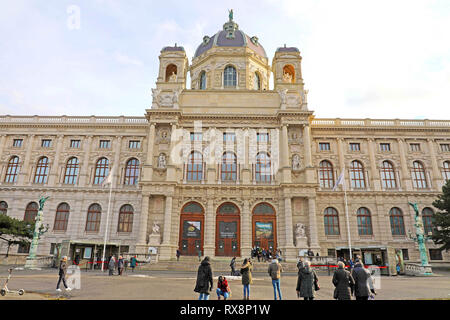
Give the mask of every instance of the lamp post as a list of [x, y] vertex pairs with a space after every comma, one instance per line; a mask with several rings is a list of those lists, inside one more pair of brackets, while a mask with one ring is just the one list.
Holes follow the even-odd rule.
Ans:
[[45, 201], [50, 197], [45, 197], [41, 196], [39, 200], [39, 209], [35, 221], [35, 226], [34, 230], [33, 237], [30, 247], [29, 255], [26, 260], [24, 268], [37, 268], [37, 262], [36, 257], [38, 244], [41, 236], [43, 234], [48, 230], [48, 224], [44, 231], [43, 229], [42, 223], [43, 217], [43, 209]]
[[423, 223], [418, 211], [417, 203], [407, 202], [414, 208], [415, 214], [415, 222], [414, 226], [416, 230], [415, 237], [409, 230], [408, 234], [410, 239], [418, 243], [419, 251], [420, 252], [421, 266], [425, 268], [424, 275], [432, 275], [431, 266], [429, 263], [425, 243], [425, 241], [431, 239], [430, 235], [425, 235], [424, 232]]

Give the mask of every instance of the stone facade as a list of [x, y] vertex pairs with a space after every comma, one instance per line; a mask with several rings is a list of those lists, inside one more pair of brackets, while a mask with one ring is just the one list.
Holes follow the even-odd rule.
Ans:
[[[408, 237], [408, 230], [413, 230], [414, 212], [408, 206], [408, 201], [417, 202], [420, 209], [431, 208], [446, 178], [450, 177], [446, 161], [450, 161], [450, 121], [432, 120], [316, 119], [308, 108], [307, 96], [302, 77], [300, 51], [295, 48], [278, 48], [270, 67], [255, 37], [241, 45], [220, 45], [219, 36], [204, 41], [214, 41], [211, 47], [194, 58], [190, 67], [183, 47], [165, 47], [161, 52], [159, 73], [151, 107], [144, 117], [80, 117], [0, 116], [0, 201], [7, 202], [7, 215], [23, 219], [27, 205], [44, 194], [50, 196], [45, 207], [44, 222], [50, 225], [39, 246], [39, 254], [49, 254], [51, 243], [59, 243], [63, 240], [103, 241], [110, 189], [95, 182], [98, 160], [104, 157], [108, 160], [108, 169], [115, 168], [110, 207], [109, 241], [128, 247], [130, 253], [147, 253], [150, 246], [157, 246], [160, 260], [173, 259], [177, 249], [195, 254], [191, 247], [197, 245], [205, 256], [248, 256], [253, 245], [264, 243], [281, 250], [286, 258], [295, 259], [303, 245], [297, 244], [296, 224], [304, 224], [309, 248], [323, 256], [348, 245], [344, 193], [341, 185], [336, 191], [332, 190], [340, 173], [344, 172], [348, 201], [349, 228], [353, 247], [407, 249], [410, 260], [419, 260], [418, 248]], [[94, 202], [102, 207], [98, 231], [86, 231], [88, 209]], [[55, 214], [60, 203], [68, 203], [70, 211], [66, 230], [55, 230]], [[390, 212], [393, 207], [400, 209], [403, 216], [404, 233], [392, 235]], [[125, 205], [132, 206], [132, 221], [125, 231], [119, 231], [119, 210]], [[44, 156], [48, 158], [47, 179], [42, 183], [36, 183], [37, 162]], [[75, 183], [67, 183], [68, 161], [75, 156], [79, 162]], [[324, 214], [328, 207], [337, 211], [337, 227], [325, 226]], [[371, 222], [362, 232], [357, 213], [360, 208], [368, 208]], [[19, 158], [17, 179], [7, 178], [13, 156]], [[256, 235], [256, 224], [270, 228], [271, 238], [263, 240]], [[137, 159], [138, 183], [130, 183], [130, 162]], [[386, 183], [385, 160], [392, 164], [391, 179]], [[423, 165], [423, 179], [417, 182], [417, 162]], [[326, 180], [321, 164], [325, 159], [330, 165]], [[186, 73], [191, 73], [191, 89], [186, 89]], [[274, 77], [274, 89], [268, 90], [270, 72]], [[352, 170], [355, 160], [361, 164], [362, 169]], [[449, 255], [444, 252], [443, 261], [449, 261]], [[79, 146], [74, 147], [72, 140], [79, 140]], [[103, 149], [101, 141], [109, 141]], [[47, 147], [43, 140], [52, 140]], [[261, 81], [256, 85], [256, 73]], [[202, 71], [206, 78], [201, 84]], [[431, 241], [427, 248], [435, 248]]]

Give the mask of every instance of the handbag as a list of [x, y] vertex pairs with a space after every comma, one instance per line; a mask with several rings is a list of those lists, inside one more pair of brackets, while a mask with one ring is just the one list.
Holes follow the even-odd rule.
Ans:
[[318, 281], [314, 281], [314, 290], [316, 291], [320, 290], [320, 285], [319, 287]]

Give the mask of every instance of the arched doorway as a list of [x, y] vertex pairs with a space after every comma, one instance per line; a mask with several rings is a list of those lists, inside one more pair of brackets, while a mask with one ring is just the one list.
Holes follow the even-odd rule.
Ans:
[[259, 203], [253, 208], [252, 217], [252, 239], [253, 247], [258, 247], [268, 249], [272, 252], [276, 250], [277, 239], [276, 226], [276, 215], [275, 210], [271, 204], [265, 203]]
[[216, 256], [240, 256], [240, 210], [234, 203], [226, 202], [219, 206], [217, 210], [216, 223]]
[[182, 255], [193, 256], [198, 255], [198, 251], [201, 250], [203, 256], [204, 227], [204, 211], [203, 207], [199, 204], [195, 202], [189, 202], [182, 207], [180, 218], [180, 228], [179, 245], [179, 249]]

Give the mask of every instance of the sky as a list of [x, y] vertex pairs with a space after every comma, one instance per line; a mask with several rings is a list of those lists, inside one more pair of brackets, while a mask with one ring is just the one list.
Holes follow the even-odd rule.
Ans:
[[204, 35], [214, 36], [228, 19], [228, 10], [233, 9], [235, 22], [250, 37], [256, 35], [263, 46], [271, 63], [275, 50], [285, 44], [299, 48], [302, 56], [302, 71], [305, 88], [309, 90], [308, 105], [317, 118], [357, 118], [450, 119], [450, 0], [444, 0], [377, 0], [263, 0], [191, 1], [85, 0], [0, 0], [0, 114], [21, 115], [53, 115], [142, 116], [151, 105], [151, 88], [155, 88], [160, 50], [165, 46], [176, 44], [185, 48], [190, 62]]

